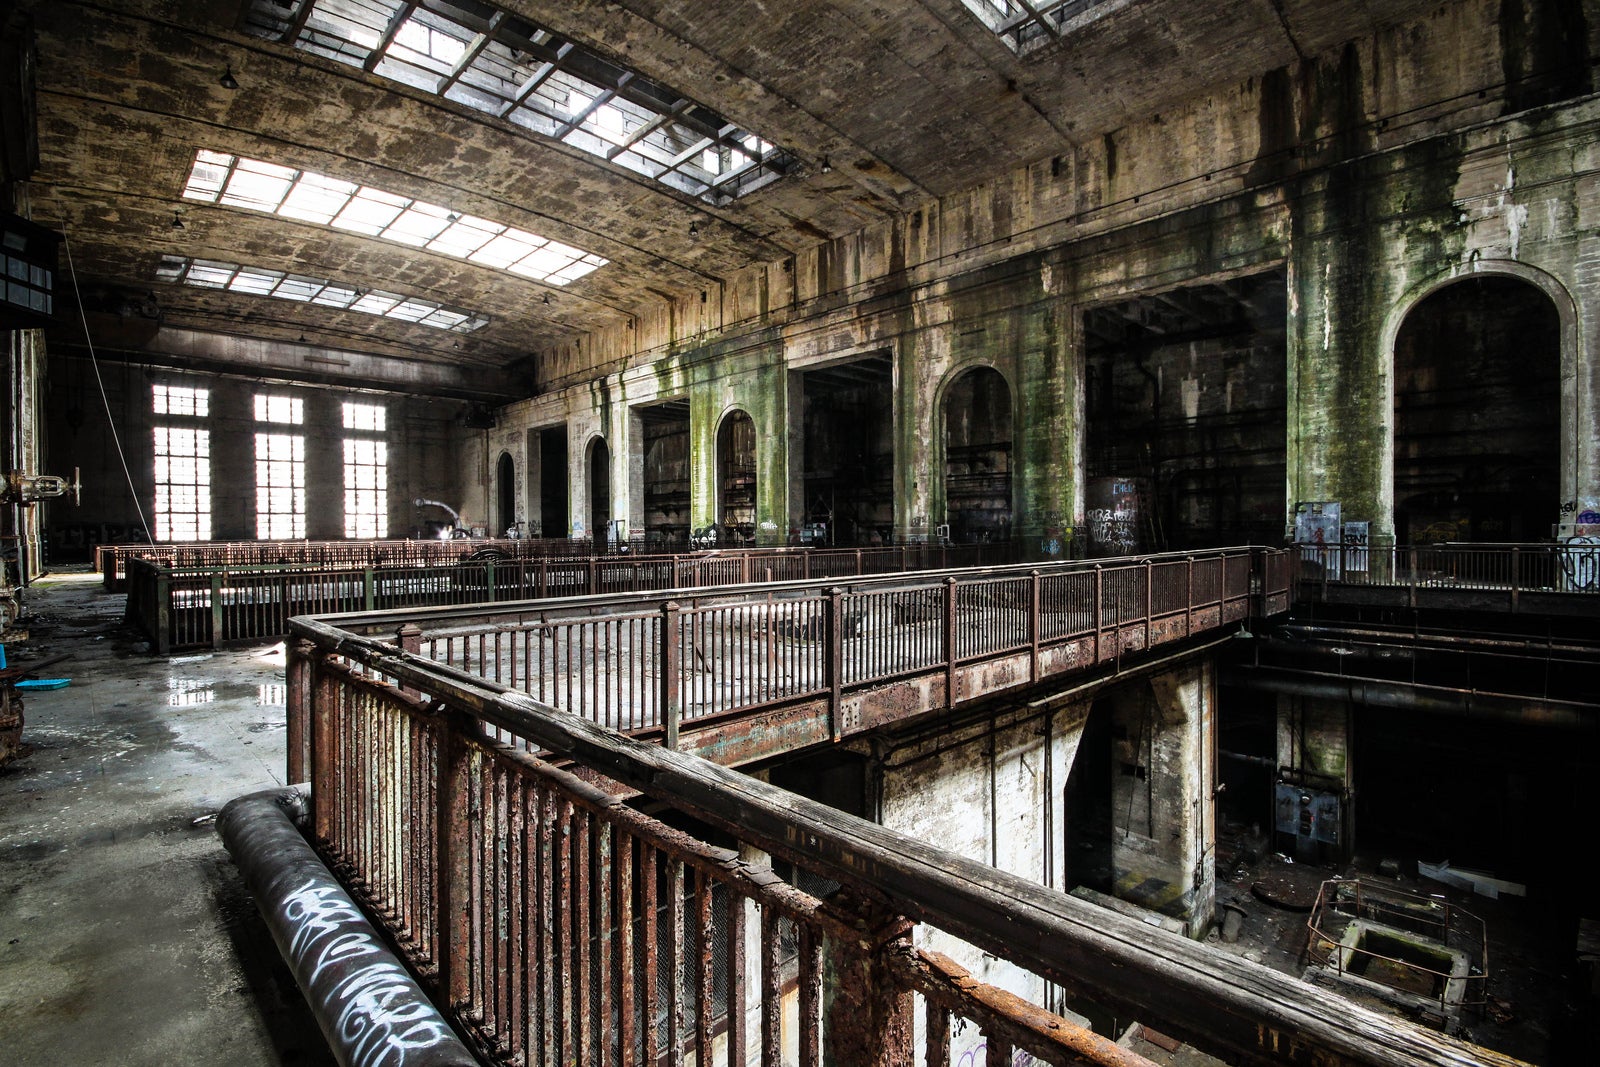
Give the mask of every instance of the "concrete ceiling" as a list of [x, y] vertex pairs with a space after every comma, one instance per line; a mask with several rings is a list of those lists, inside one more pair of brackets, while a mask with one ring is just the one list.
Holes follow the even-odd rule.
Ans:
[[[794, 153], [797, 172], [718, 208], [500, 120], [246, 32], [242, 0], [20, 0], [36, 29], [40, 167], [30, 184], [34, 218], [66, 232], [97, 340], [113, 350], [200, 349], [225, 365], [230, 347], [202, 342], [211, 333], [359, 353], [363, 367], [444, 364], [506, 396], [522, 391], [505, 372], [530, 355], [707, 285], [753, 263], [772, 261], [992, 178], [1159, 111], [1195, 91], [1280, 67], [1432, 6], [1427, 0], [1103, 0], [1101, 13], [1065, 41], [1018, 57], [958, 0], [500, 0], [504, 6], [674, 89]], [[181, 191], [199, 148], [238, 154], [348, 179], [517, 226], [606, 257], [610, 264], [561, 289], [447, 257], [317, 225], [185, 200]], [[452, 304], [491, 316], [491, 325], [465, 336], [353, 312], [156, 281], [155, 268], [163, 253], [280, 269]], [[230, 68], [239, 88], [219, 84]]]

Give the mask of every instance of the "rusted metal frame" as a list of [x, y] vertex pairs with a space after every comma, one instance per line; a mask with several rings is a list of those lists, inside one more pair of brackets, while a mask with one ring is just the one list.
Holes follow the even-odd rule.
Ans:
[[679, 745], [679, 729], [682, 710], [680, 685], [682, 652], [681, 645], [682, 616], [679, 604], [675, 601], [669, 601], [661, 607], [659, 639], [659, 683], [660, 693], [659, 708], [663, 721], [666, 748], [676, 750]]
[[556, 833], [553, 843], [552, 901], [554, 913], [554, 954], [546, 966], [553, 966], [556, 983], [554, 1041], [556, 1063], [569, 1064], [576, 1061], [577, 1013], [582, 1010], [582, 990], [577, 989], [575, 983], [575, 944], [578, 935], [574, 932], [573, 869], [572, 841], [573, 815], [571, 801], [564, 795], [557, 792], [554, 796], [553, 817]]
[[[1158, 938], [1147, 928], [1045, 890], [1019, 878], [956, 857], [709, 764], [660, 749], [629, 743], [573, 718], [539, 711], [518, 694], [494, 695], [465, 679], [452, 681], [436, 668], [438, 685], [480, 713], [529, 722], [518, 726], [558, 749], [720, 825], [733, 826], [724, 816], [738, 810], [738, 831], [765, 848], [834, 877], [887, 891], [911, 913], [1074, 989], [1092, 972], [1094, 990], [1104, 1001], [1148, 1011], [1151, 989], [1161, 989], [1165, 1020], [1192, 1041], [1261, 1062], [1272, 1061], [1274, 1044], [1295, 1033], [1296, 1048], [1317, 1048], [1328, 1063], [1422, 1063], [1451, 1042], [1392, 1021], [1373, 1023], [1343, 1007], [1334, 1012], [1294, 983], [1256, 967], [1234, 976], [1235, 986], [1219, 978], [1245, 966], [1211, 952], [1202, 963], [1188, 957], [1203, 950], [1177, 939]], [[1361, 1034], [1382, 1034], [1384, 1060], [1376, 1060]], [[866, 865], [846, 859], [864, 849], [876, 858]], [[388, 670], [424, 674], [413, 665], [396, 662]], [[362, 653], [382, 659], [381, 649], [363, 648]], [[796, 825], [806, 825], [805, 837], [791, 836]]]
[[684, 1030], [685, 1016], [683, 1001], [684, 935], [685, 863], [679, 858], [667, 856], [667, 898], [665, 905], [667, 930], [665, 942], [666, 1000], [666, 1041], [664, 1051], [670, 1064], [683, 1063], [686, 1045]]
[[637, 839], [608, 820], [607, 825], [611, 827], [615, 881], [615, 943], [613, 979], [615, 984], [616, 1012], [616, 1065], [624, 1067], [634, 1062], [636, 1034], [636, 1015], [638, 1000], [636, 993], [636, 949], [634, 899], [634, 856]]
[[799, 929], [799, 986], [798, 1005], [799, 1067], [822, 1067], [822, 941], [815, 927], [804, 923]]
[[593, 986], [594, 962], [593, 920], [591, 891], [594, 866], [591, 832], [593, 821], [591, 813], [574, 808], [571, 812], [573, 939], [576, 957], [573, 980], [574, 986], [571, 1006], [575, 1032], [575, 1056], [569, 1057], [569, 1061], [585, 1065], [593, 1063], [595, 1024], [590, 993]]
[[696, 989], [695, 994], [695, 1051], [697, 1063], [710, 1064], [712, 1051], [715, 978], [715, 926], [713, 916], [713, 882], [709, 871], [695, 868], [693, 882], [696, 959], [695, 964]]
[[726, 1026], [727, 1040], [727, 1061], [730, 1067], [744, 1067], [748, 1054], [748, 1039], [746, 1013], [746, 931], [747, 897], [735, 892], [731, 889], [723, 895], [726, 910], [727, 960]]
[[835, 743], [843, 737], [842, 709], [843, 661], [843, 588], [834, 587], [828, 590], [824, 629], [825, 648], [823, 665], [828, 695], [828, 717], [830, 736]]
[[[990, 1056], [994, 1056], [998, 1040], [1052, 1065], [1095, 1067], [1151, 1067], [1150, 1061], [1111, 1040], [1045, 1010], [1016, 995], [974, 979], [967, 970], [943, 954], [904, 945], [890, 946], [886, 958], [897, 980], [924, 998], [928, 1023], [928, 1063], [949, 1063], [949, 1020], [953, 1015], [976, 1022], [989, 1039]], [[943, 1058], [936, 1059], [935, 1039], [943, 1029]], [[936, 1027], [935, 1013], [943, 1016], [943, 1027]], [[998, 1062], [1009, 1063], [1012, 1057], [1006, 1055]]]
[[761, 986], [760, 1009], [761, 1031], [761, 1062], [764, 1067], [782, 1067], [782, 979], [780, 914], [774, 909], [763, 908], [761, 915]]

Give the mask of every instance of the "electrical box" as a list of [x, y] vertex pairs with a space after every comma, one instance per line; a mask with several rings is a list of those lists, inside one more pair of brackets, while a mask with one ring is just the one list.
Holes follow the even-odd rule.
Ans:
[[1340, 796], [1336, 793], [1311, 790], [1289, 783], [1279, 782], [1276, 787], [1275, 806], [1275, 829], [1278, 834], [1293, 839], [1297, 857], [1315, 853], [1318, 845], [1337, 847], [1341, 840], [1342, 806]]

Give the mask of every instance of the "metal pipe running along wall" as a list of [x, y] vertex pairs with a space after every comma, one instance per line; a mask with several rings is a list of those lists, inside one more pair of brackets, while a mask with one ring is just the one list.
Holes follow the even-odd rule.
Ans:
[[243, 796], [225, 805], [216, 825], [338, 1061], [345, 1067], [479, 1067], [477, 1061], [290, 820], [289, 810], [304, 809], [304, 793], [279, 789]]

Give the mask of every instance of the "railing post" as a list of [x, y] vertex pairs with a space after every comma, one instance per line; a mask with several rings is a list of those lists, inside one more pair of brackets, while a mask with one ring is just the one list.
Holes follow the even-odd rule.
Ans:
[[364, 610], [369, 611], [376, 610], [376, 583], [375, 572], [373, 566], [368, 566], [363, 569], [363, 592]]
[[314, 841], [331, 844], [337, 836], [336, 815], [341, 806], [340, 788], [354, 788], [354, 782], [346, 780], [339, 765], [338, 729], [339, 725], [339, 683], [332, 673], [322, 668], [321, 656], [312, 673], [312, 695], [310, 725], [310, 758], [309, 776], [312, 784], [311, 801]]
[[824, 673], [829, 693], [829, 725], [831, 738], [835, 741], [842, 739], [842, 679], [843, 669], [842, 656], [843, 618], [842, 599], [844, 591], [840, 586], [828, 589], [828, 602], [825, 618], [825, 654]]
[[956, 636], [957, 614], [957, 581], [953, 576], [945, 580], [944, 617], [945, 694], [945, 708], [952, 708], [955, 702], [956, 682], [956, 670], [958, 651]]
[[485, 566], [487, 593], [487, 601], [493, 602], [498, 600], [497, 589], [497, 569], [494, 560], [488, 560]]
[[[1414, 546], [1407, 549], [1409, 566], [1409, 607], [1415, 609], [1417, 605], [1417, 551]], [[1326, 589], [1324, 581], [1324, 601], [1326, 598]]]
[[824, 939], [825, 970], [833, 980], [833, 995], [827, 1006], [823, 1035], [822, 1062], [860, 1067], [889, 1067], [913, 1062], [913, 994], [897, 981], [890, 959], [892, 953], [909, 950], [912, 922], [862, 903], [846, 912], [836, 897], [823, 908], [857, 933], [849, 939], [829, 937]]
[[[152, 614], [154, 618], [154, 631], [151, 635], [158, 654], [167, 655], [171, 652], [172, 598], [170, 570], [155, 571], [155, 597], [153, 603], [144, 609], [145, 619], [141, 620], [148, 627]], [[135, 586], [143, 586], [147, 584], [143, 575], [136, 575], [131, 563], [128, 574], [131, 597]]]
[[215, 649], [223, 642], [224, 615], [222, 601], [222, 591], [225, 572], [219, 571], [210, 574], [210, 585], [211, 647]]
[[750, 555], [747, 551], [740, 555], [740, 584], [745, 585], [750, 584]]
[[1100, 663], [1102, 658], [1103, 598], [1103, 565], [1096, 563], [1094, 569], [1093, 609], [1094, 615], [1094, 664]]
[[1143, 651], [1148, 651], [1151, 647], [1153, 603], [1153, 561], [1147, 557], [1145, 564], [1144, 628], [1144, 636]]
[[1193, 636], [1194, 578], [1194, 557], [1190, 554], [1186, 559], [1187, 592], [1186, 599], [1186, 623], [1185, 636]]
[[680, 641], [681, 607], [676, 601], [669, 601], [661, 607], [660, 661], [660, 702], [662, 719], [665, 730], [665, 747], [674, 751], [678, 748], [681, 713], [680, 675], [681, 653]]
[[[403, 652], [413, 655], [420, 653], [420, 642], [422, 631], [418, 625], [411, 623], [401, 624], [396, 632], [395, 643]], [[418, 696], [420, 691], [413, 687], [407, 686], [402, 686], [401, 691], [410, 696]]]
[[1520, 563], [1520, 546], [1513, 546], [1511, 550], [1511, 589], [1510, 593], [1511, 601], [1511, 609], [1514, 614], [1518, 610], [1521, 574]]
[[448, 1011], [455, 1012], [470, 1006], [472, 869], [471, 862], [475, 824], [482, 817], [474, 808], [472, 793], [471, 752], [464, 735], [472, 722], [466, 715], [451, 712], [439, 718], [438, 765], [436, 769], [438, 807], [437, 820], [439, 838], [435, 850], [439, 869], [433, 873], [438, 887], [438, 944], [439, 984]]
[[539, 559], [538, 596], [541, 599], [547, 597], [548, 583], [548, 557], [542, 555]]
[[1038, 569], [1030, 571], [1030, 611], [1029, 615], [1030, 663], [1030, 682], [1038, 682], [1040, 670], [1039, 654], [1041, 623], [1041, 575]]
[[303, 638], [286, 643], [286, 781], [292, 785], [310, 780], [310, 721], [314, 712], [312, 682], [312, 657], [315, 651], [315, 645], [307, 639]]

